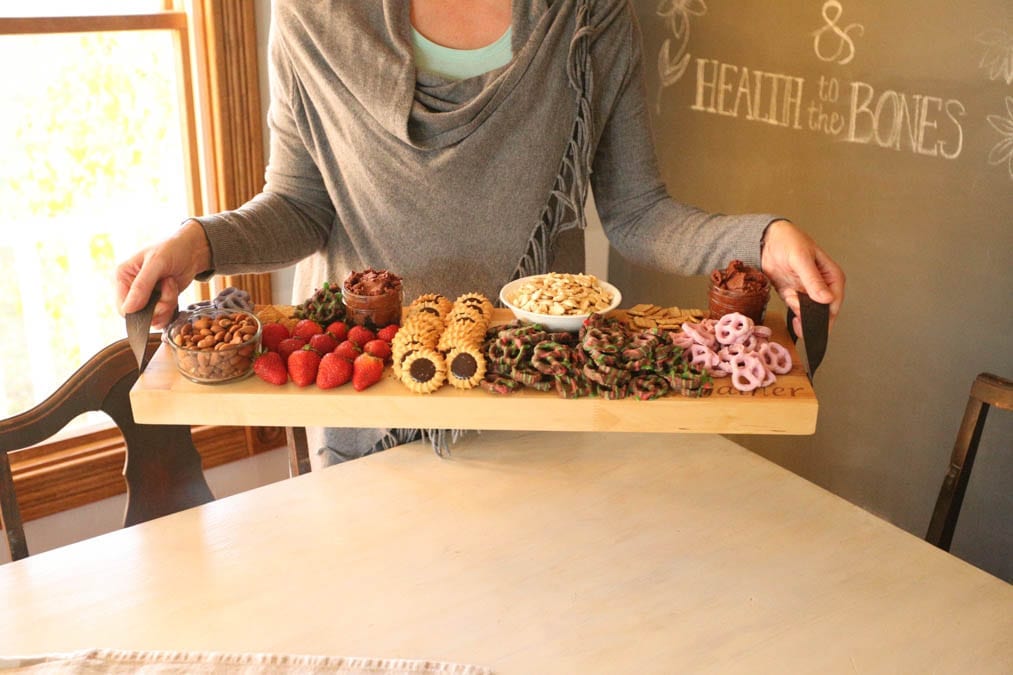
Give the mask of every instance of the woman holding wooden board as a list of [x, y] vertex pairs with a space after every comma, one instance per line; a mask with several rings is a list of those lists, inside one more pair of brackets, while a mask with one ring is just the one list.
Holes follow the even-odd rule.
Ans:
[[[476, 290], [493, 298], [509, 279], [547, 271], [566, 254], [584, 220], [583, 206], [591, 189], [611, 246], [627, 258], [669, 273], [702, 275], [735, 259], [761, 267], [790, 308], [797, 310], [797, 291], [830, 305], [832, 318], [840, 310], [845, 284], [843, 271], [810, 237], [786, 220], [767, 213], [731, 216], [708, 213], [670, 198], [657, 170], [644, 91], [640, 33], [628, 0], [478, 0], [468, 3], [428, 0], [333, 4], [275, 1], [271, 40], [271, 150], [264, 191], [236, 210], [188, 219], [172, 237], [133, 256], [118, 269], [118, 291], [123, 313], [141, 309], [156, 285], [162, 292], [153, 325], [164, 325], [176, 305], [178, 293], [196, 278], [281, 268], [298, 262], [295, 295], [305, 297], [324, 282], [367, 267], [392, 269], [404, 278], [406, 298], [434, 290], [451, 296]], [[384, 439], [383, 430], [346, 437], [341, 446], [368, 449]]]

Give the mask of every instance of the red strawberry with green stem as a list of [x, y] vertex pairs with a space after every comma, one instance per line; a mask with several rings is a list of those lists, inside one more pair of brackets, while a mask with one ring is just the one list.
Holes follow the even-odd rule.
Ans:
[[266, 350], [277, 352], [279, 343], [284, 339], [288, 339], [291, 335], [287, 327], [283, 324], [276, 322], [269, 322], [262, 325], [262, 345]]
[[337, 342], [341, 342], [347, 338], [348, 330], [347, 324], [343, 321], [334, 321], [325, 328], [325, 332], [331, 334]]
[[296, 337], [292, 337], [281, 341], [278, 346], [278, 352], [286, 363], [290, 355], [306, 346], [307, 342], [304, 338]]
[[357, 391], [361, 391], [368, 388], [380, 380], [383, 376], [384, 364], [384, 360], [367, 353], [363, 353], [358, 356], [353, 363], [353, 371], [352, 380], [353, 388]]
[[287, 364], [289, 376], [297, 386], [304, 387], [314, 383], [316, 379], [321, 359], [320, 354], [307, 345], [303, 349], [293, 352], [289, 357]]
[[322, 355], [332, 352], [339, 342], [330, 334], [325, 332], [312, 336], [309, 340], [308, 345]]
[[391, 344], [400, 327], [398, 324], [390, 324], [385, 326], [377, 331], [376, 337]]
[[288, 373], [285, 362], [279, 353], [272, 351], [265, 351], [258, 355], [254, 361], [253, 366], [253, 371], [260, 379], [271, 384], [278, 385], [283, 385], [287, 383], [288, 379]]
[[323, 356], [320, 362], [317, 374], [316, 381], [317, 386], [321, 389], [331, 389], [343, 385], [351, 379], [353, 374], [353, 362], [335, 353], [331, 352]]
[[354, 325], [348, 331], [347, 339], [351, 340], [361, 348], [368, 342], [376, 337], [374, 332], [364, 326]]
[[358, 345], [350, 340], [347, 339], [339, 343], [332, 352], [337, 354], [351, 361], [353, 361], [362, 351]]
[[310, 319], [302, 319], [295, 324], [292, 331], [292, 335], [295, 337], [301, 337], [308, 340], [313, 336], [324, 332], [323, 327], [315, 321]]
[[391, 357], [392, 352], [391, 345], [383, 339], [376, 338], [366, 343], [363, 348], [364, 352], [385, 360]]

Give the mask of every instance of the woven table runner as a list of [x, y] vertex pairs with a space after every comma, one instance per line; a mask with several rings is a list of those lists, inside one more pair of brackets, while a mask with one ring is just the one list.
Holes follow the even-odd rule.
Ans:
[[34, 675], [124, 675], [128, 674], [155, 675], [193, 674], [252, 675], [315, 675], [319, 674], [356, 675], [491, 675], [492, 671], [481, 666], [425, 660], [261, 654], [235, 654], [202, 652], [134, 651], [92, 649], [66, 653], [9, 657], [0, 656], [0, 670], [4, 673], [22, 673]]

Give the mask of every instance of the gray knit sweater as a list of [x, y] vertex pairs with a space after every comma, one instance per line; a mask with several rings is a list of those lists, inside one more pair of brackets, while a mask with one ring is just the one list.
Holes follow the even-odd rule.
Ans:
[[772, 215], [724, 216], [707, 213], [670, 199], [657, 171], [645, 98], [640, 33], [629, 0], [513, 0], [513, 61], [481, 77], [452, 82], [416, 72], [412, 57], [408, 0], [275, 0], [270, 43], [270, 157], [264, 192], [237, 210], [199, 218], [210, 240], [214, 272], [222, 274], [270, 270], [298, 263], [293, 302], [302, 300], [325, 281], [341, 281], [349, 271], [369, 267], [390, 269], [404, 277], [406, 299], [427, 291], [450, 296], [477, 290], [495, 298], [501, 285], [516, 275], [547, 270], [558, 235], [583, 224], [581, 209], [589, 175], [602, 223], [613, 248], [632, 261], [670, 273], [701, 274], [737, 258], [757, 264], [761, 234]]

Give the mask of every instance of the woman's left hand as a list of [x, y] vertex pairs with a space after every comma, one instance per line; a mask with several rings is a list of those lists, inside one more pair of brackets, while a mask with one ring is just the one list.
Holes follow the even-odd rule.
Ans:
[[761, 268], [771, 281], [775, 289], [795, 315], [795, 334], [801, 334], [801, 328], [798, 292], [803, 291], [815, 301], [830, 305], [830, 322], [832, 326], [844, 299], [845, 274], [838, 264], [808, 235], [787, 220], [778, 220], [771, 223], [766, 230], [761, 257]]

